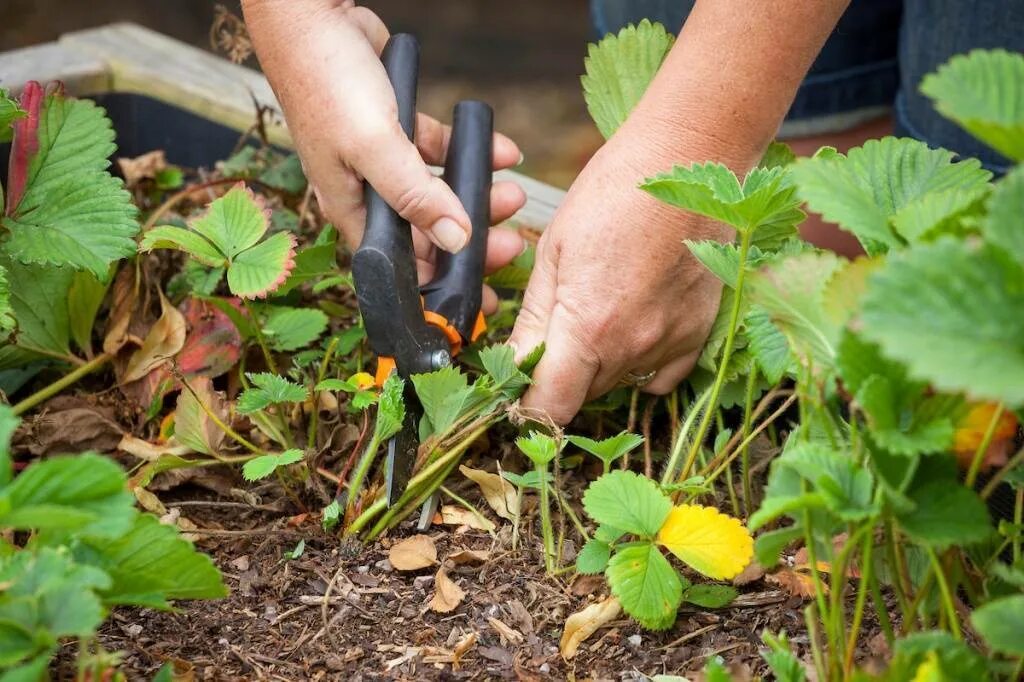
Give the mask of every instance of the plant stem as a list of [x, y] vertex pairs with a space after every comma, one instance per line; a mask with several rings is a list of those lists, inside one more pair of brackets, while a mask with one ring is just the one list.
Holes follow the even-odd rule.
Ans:
[[749, 445], [746, 441], [749, 435], [752, 421], [751, 417], [753, 406], [754, 391], [757, 385], [758, 370], [755, 364], [747, 378], [745, 397], [743, 425], [740, 432], [745, 444], [740, 450], [742, 486], [744, 502], [744, 514], [749, 517], [753, 510], [753, 502], [752, 483], [750, 475]]
[[[791, 394], [784, 403], [777, 408], [775, 412], [764, 421], [741, 442], [737, 448], [733, 450], [722, 462], [718, 463], [718, 467], [706, 476], [706, 483], [713, 482], [731, 463], [737, 455], [741, 452], [743, 447], [747, 446], [779, 417], [783, 414], [796, 399], [796, 394]], [[716, 464], [717, 456], [716, 459], [709, 462], [709, 466]]]
[[312, 394], [312, 408], [307, 433], [307, 447], [315, 450], [316, 444], [316, 433], [318, 424], [319, 412], [319, 392], [315, 390], [315, 386], [324, 380], [331, 359], [338, 344], [338, 337], [334, 336], [329, 343], [319, 369], [316, 382]]
[[958, 615], [955, 609], [953, 602], [952, 594], [947, 580], [944, 569], [935, 552], [931, 547], [927, 547], [927, 552], [940, 589], [940, 593], [951, 631], [954, 637], [958, 640], [962, 640], [962, 635], [958, 620]]
[[[1024, 514], [1024, 488], [1019, 488], [1016, 492], [1014, 511], [1014, 522], [1017, 527], [1021, 527]], [[1012, 557], [1015, 564], [1021, 561], [1021, 534], [1017, 533], [1013, 535], [1012, 544]]]
[[578, 516], [574, 511], [569, 503], [556, 487], [552, 491], [562, 510], [570, 519], [574, 526], [585, 542], [591, 538]]
[[264, 337], [261, 325], [250, 304], [247, 299], [241, 299], [244, 307], [252, 322], [255, 337], [263, 355], [268, 371], [277, 375], [278, 369]]
[[876, 614], [884, 634], [886, 638], [887, 644], [891, 647], [895, 640], [895, 636], [892, 623], [878, 583], [877, 575], [872, 571], [870, 584], [872, 595], [872, 600]]
[[546, 465], [540, 464], [535, 464], [535, 469], [538, 473], [541, 483], [539, 487], [540, 493], [540, 500], [539, 511], [543, 537], [545, 568], [548, 574], [552, 575], [555, 569], [555, 553], [553, 532], [552, 528], [548, 487], [545, 482], [547, 471]]
[[975, 452], [965, 479], [965, 487], [973, 489], [980, 466], [988, 449], [998, 424], [1004, 412], [1004, 403], [999, 403], [991, 418], [981, 441]]
[[113, 358], [109, 353], [102, 353], [90, 361], [78, 367], [58, 380], [27, 397], [13, 406], [12, 410], [15, 415], [20, 415], [57, 394], [103, 366]]
[[1007, 474], [1024, 461], [1024, 448], [1021, 448], [988, 482], [982, 490], [980, 494], [982, 498], [987, 500], [1003, 480]]
[[[859, 635], [868, 591], [871, 583], [872, 569], [873, 532], [867, 532], [865, 536], [864, 547], [862, 551], [862, 567], [858, 592], [856, 599], [852, 623], [850, 627], [845, 654], [843, 673], [844, 679], [848, 679], [852, 675], [854, 654]], [[873, 528], [873, 524], [867, 528]]]
[[820, 633], [818, 627], [819, 620], [815, 612], [815, 603], [810, 603], [803, 611], [804, 618], [808, 633], [808, 637], [812, 652], [812, 657], [815, 666], [816, 676], [817, 680], [825, 680], [827, 679], [820, 639]]
[[894, 573], [892, 585], [900, 605], [904, 625], [913, 621], [914, 614], [908, 596], [910, 582], [906, 570], [906, 566], [896, 542], [895, 531], [891, 519], [887, 519], [884, 525], [884, 532], [889, 563]]
[[346, 506], [346, 514], [353, 514], [357, 500], [363, 481], [368, 473], [380, 444], [380, 440], [375, 434], [371, 438], [359, 460], [353, 472], [348, 488], [348, 498]]
[[701, 449], [708, 430], [724, 383], [736, 336], [743, 299], [743, 291], [747, 269], [746, 262], [754, 230], [750, 228], [741, 232], [739, 255], [739, 267], [729, 321], [729, 326], [723, 349], [722, 356], [708, 402], [708, 408], [705, 412], [692, 443], [682, 470], [680, 478], [684, 480], [690, 475], [695, 461]]
[[661, 480], [661, 485], [665, 486], [677, 480], [675, 472], [682, 454], [683, 449], [688, 439], [688, 435], [695, 421], [700, 415], [710, 395], [711, 388], [707, 388], [695, 398], [688, 411], [686, 417], [675, 438], [672, 451]]

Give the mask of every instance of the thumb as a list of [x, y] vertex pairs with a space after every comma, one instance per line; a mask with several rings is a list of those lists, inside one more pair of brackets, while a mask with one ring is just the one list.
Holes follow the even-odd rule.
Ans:
[[373, 143], [367, 145], [363, 159], [355, 159], [354, 167], [373, 187], [389, 205], [405, 219], [422, 231], [440, 248], [453, 253], [462, 249], [468, 241], [471, 233], [470, 221], [461, 203], [451, 189], [442, 179], [432, 175], [415, 146], [404, 134], [397, 124], [385, 134], [376, 136]]

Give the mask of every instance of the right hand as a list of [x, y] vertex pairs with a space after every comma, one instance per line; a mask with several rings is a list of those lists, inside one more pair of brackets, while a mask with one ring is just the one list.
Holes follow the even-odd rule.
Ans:
[[[386, 27], [374, 13], [350, 0], [242, 0], [245, 17], [260, 63], [282, 106], [289, 130], [322, 210], [354, 249], [359, 244], [365, 224], [364, 179], [412, 226], [420, 283], [432, 278], [434, 246], [455, 253], [467, 243], [471, 229], [469, 218], [456, 196], [443, 180], [431, 174], [426, 164], [443, 165], [451, 129], [425, 114], [417, 115], [415, 144], [409, 141], [398, 124], [396, 100], [379, 56], [390, 35]], [[523, 251], [524, 243], [517, 233], [507, 230], [492, 230], [489, 237], [486, 270], [499, 269]], [[512, 182], [496, 182], [491, 193], [491, 216], [494, 223], [507, 219], [526, 203], [524, 191]], [[495, 170], [518, 164], [522, 154], [511, 139], [496, 133], [493, 152]], [[484, 312], [492, 311], [498, 302], [492, 291], [485, 291]]]

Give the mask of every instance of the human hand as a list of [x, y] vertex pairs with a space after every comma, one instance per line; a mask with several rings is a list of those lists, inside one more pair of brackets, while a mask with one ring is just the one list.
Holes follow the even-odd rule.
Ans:
[[610, 391], [627, 373], [657, 372], [643, 390], [657, 394], [668, 393], [692, 370], [716, 316], [722, 285], [688, 251], [683, 239], [731, 239], [730, 228], [661, 203], [637, 187], [640, 180], [672, 166], [657, 144], [627, 131], [613, 137], [585, 167], [538, 244], [534, 270], [510, 341], [521, 357], [544, 341], [546, 350], [534, 373], [534, 384], [521, 401], [524, 407], [543, 411], [557, 423], [568, 423], [585, 401]]
[[[243, 0], [246, 21], [263, 68], [281, 104], [297, 150], [326, 217], [337, 226], [353, 249], [359, 244], [365, 224], [362, 182], [365, 178], [398, 213], [412, 224], [421, 284], [433, 276], [435, 246], [454, 253], [466, 244], [471, 228], [467, 213], [446, 183], [430, 173], [427, 164], [444, 164], [451, 128], [424, 114], [417, 115], [415, 143], [409, 141], [398, 124], [396, 100], [379, 56], [390, 35], [376, 14], [350, 0]], [[523, 250], [523, 241], [514, 231], [493, 230], [489, 236], [485, 269], [490, 272], [508, 263]], [[525, 193], [512, 182], [496, 182], [491, 192], [491, 214], [494, 224], [508, 218], [525, 204]], [[496, 133], [493, 152], [495, 170], [518, 164], [521, 151], [508, 137]], [[485, 288], [483, 311], [492, 312], [498, 301], [493, 292]]]

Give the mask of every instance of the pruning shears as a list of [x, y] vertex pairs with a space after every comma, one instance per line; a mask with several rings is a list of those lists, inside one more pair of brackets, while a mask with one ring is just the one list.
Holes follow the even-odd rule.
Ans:
[[[434, 371], [449, 365], [462, 348], [478, 338], [486, 329], [481, 307], [484, 262], [490, 218], [490, 194], [492, 179], [493, 110], [486, 103], [467, 99], [456, 103], [443, 178], [463, 204], [472, 224], [472, 234], [466, 246], [458, 254], [437, 253], [435, 279], [419, 287], [410, 224], [391, 208], [367, 182], [365, 187], [366, 223], [363, 240], [353, 256], [351, 268], [358, 301], [370, 347], [377, 356], [376, 384], [380, 387], [394, 372], [404, 380], [405, 419], [401, 430], [388, 442], [385, 466], [385, 495], [389, 508], [401, 497], [413, 472], [419, 444], [418, 431], [423, 409], [409, 380], [412, 375]], [[419, 45], [414, 35], [394, 34], [380, 56], [397, 99], [399, 124], [410, 140], [414, 140], [419, 56]], [[424, 514], [432, 516], [432, 507]]]

